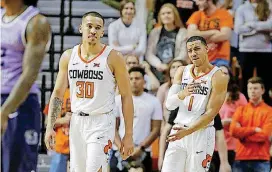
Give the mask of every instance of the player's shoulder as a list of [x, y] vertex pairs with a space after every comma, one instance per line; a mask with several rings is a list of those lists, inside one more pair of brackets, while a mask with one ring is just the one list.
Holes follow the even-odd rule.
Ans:
[[60, 59], [60, 63], [68, 63], [71, 57], [73, 49], [71, 48], [72, 49], [68, 49], [63, 52]]
[[28, 25], [33, 26], [31, 27], [36, 27], [34, 26], [39, 27], [50, 26], [49, 22], [47, 18], [46, 16], [45, 18], [45, 16], [41, 14], [38, 14], [36, 15], [30, 19]]
[[217, 86], [223, 85], [227, 85], [229, 81], [229, 76], [223, 73], [222, 70], [218, 70], [213, 74], [212, 79], [213, 86], [214, 85], [219, 85]]
[[112, 48], [112, 50], [110, 52], [108, 56], [108, 60], [109, 64], [115, 66], [119, 66], [121, 64], [125, 64], [125, 61], [123, 56], [121, 52], [117, 51]]

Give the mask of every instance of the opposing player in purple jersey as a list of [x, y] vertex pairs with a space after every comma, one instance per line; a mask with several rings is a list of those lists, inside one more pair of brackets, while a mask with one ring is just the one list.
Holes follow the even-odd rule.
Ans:
[[47, 48], [49, 44], [51, 35], [50, 26], [47, 20], [44, 16], [40, 15], [38, 9], [34, 7], [37, 3], [37, 0], [1, 0], [1, 6], [2, 6], [0, 19], [2, 36], [1, 37], [1, 105], [0, 114], [1, 118], [2, 144], [1, 142], [2, 152], [1, 162], [2, 168], [1, 172], [32, 172], [36, 171], [38, 152], [38, 148], [40, 128], [40, 107], [37, 94], [39, 89], [34, 83], [36, 79]]

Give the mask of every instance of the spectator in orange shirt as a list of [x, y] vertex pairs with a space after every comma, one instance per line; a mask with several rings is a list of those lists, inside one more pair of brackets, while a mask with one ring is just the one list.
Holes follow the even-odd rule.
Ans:
[[196, 4], [198, 5], [199, 11], [194, 12], [187, 22], [188, 28], [188, 36], [198, 35], [203, 37], [207, 40], [209, 49], [208, 54], [209, 60], [213, 64], [219, 66], [229, 66], [230, 52], [230, 43], [229, 41], [231, 37], [233, 25], [233, 18], [227, 10], [223, 9], [217, 9], [216, 4], [217, 0], [196, 0]]
[[[48, 172], [67, 172], [67, 162], [68, 164], [70, 150], [69, 149], [69, 123], [72, 115], [71, 110], [70, 98], [69, 89], [67, 89], [64, 95], [64, 100], [61, 113], [56, 121], [55, 128], [56, 135], [55, 139], [55, 151], [52, 156], [51, 166], [50, 167], [50, 171]], [[44, 110], [44, 114], [48, 115], [49, 104], [50, 103], [48, 103]]]
[[236, 111], [232, 119], [230, 127], [230, 132], [234, 137], [238, 139], [236, 147], [236, 156], [235, 160], [233, 167], [233, 172], [247, 172], [251, 171], [258, 172], [270, 172], [270, 162], [269, 164], [270, 157], [269, 150], [270, 146], [270, 142], [269, 138], [271, 134], [272, 130], [272, 108], [263, 102], [262, 97], [265, 91], [262, 79], [258, 77], [254, 77], [249, 79], [247, 87], [248, 89], [249, 102], [247, 105], [239, 107]]

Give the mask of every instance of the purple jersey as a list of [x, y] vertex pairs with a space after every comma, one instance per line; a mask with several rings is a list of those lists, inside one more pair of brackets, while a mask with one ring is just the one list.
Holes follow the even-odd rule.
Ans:
[[[18, 80], [22, 72], [23, 55], [25, 50], [26, 40], [25, 34], [27, 25], [30, 20], [40, 12], [36, 7], [29, 6], [23, 13], [15, 18], [15, 19], [8, 23], [3, 22], [3, 17], [5, 13], [4, 8], [1, 12], [1, 31], [2, 35], [1, 46], [1, 94], [9, 94]], [[31, 88], [30, 93], [38, 93], [38, 87], [35, 83]]]

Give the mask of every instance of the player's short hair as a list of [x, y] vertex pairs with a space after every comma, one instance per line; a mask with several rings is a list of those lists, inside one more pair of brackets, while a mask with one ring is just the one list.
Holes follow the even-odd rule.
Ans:
[[133, 72], [140, 72], [144, 78], [145, 72], [145, 71], [142, 67], [136, 66], [138, 67], [133, 67], [129, 69], [128, 73], [131, 74]]
[[251, 77], [248, 81], [248, 83], [254, 84], [258, 84], [256, 83], [260, 84], [263, 89], [265, 88], [264, 83], [262, 79], [263, 78], [257, 77]]
[[23, 0], [24, 5], [28, 6], [32, 6], [37, 7], [38, 0]]
[[95, 11], [90, 11], [86, 13], [82, 16], [82, 21], [85, 17], [90, 16], [97, 17], [102, 19], [103, 21], [103, 26], [105, 22], [103, 16], [99, 13]]
[[200, 36], [192, 36], [189, 38], [188, 39], [186, 43], [187, 44], [189, 42], [197, 41], [197, 40], [201, 41], [201, 43], [205, 45], [206, 46], [207, 46], [207, 42], [206, 42], [205, 38], [204, 38]]

